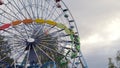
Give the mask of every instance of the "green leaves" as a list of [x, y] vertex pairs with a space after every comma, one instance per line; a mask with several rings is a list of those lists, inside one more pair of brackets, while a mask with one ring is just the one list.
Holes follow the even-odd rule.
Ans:
[[[3, 60], [2, 62], [8, 62], [6, 63], [11, 64], [13, 61], [14, 60], [10, 58], [10, 55], [9, 57], [8, 54], [9, 53], [12, 51], [8, 48], [10, 47], [6, 45], [9, 43], [6, 41], [4, 41], [4, 36], [1, 36], [0, 34], [0, 59], [4, 58], [4, 57], [8, 56], [8, 57]], [[0, 62], [1, 62], [1, 61], [0, 60]]]

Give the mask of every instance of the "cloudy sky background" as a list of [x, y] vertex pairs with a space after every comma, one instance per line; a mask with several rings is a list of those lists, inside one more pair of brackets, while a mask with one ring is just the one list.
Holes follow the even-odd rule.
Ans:
[[108, 57], [110, 57], [114, 58], [116, 55], [116, 53], [119, 49], [120, 51], [120, 0], [63, 0], [69, 8], [71, 12], [77, 23], [81, 39], [81, 49], [84, 56], [88, 64], [88, 67], [91, 68], [107, 68], [108, 66]]

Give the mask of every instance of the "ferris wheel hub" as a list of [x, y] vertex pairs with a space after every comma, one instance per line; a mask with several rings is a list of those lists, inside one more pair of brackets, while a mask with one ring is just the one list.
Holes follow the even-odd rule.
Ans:
[[36, 40], [33, 38], [28, 38], [27, 41], [28, 42], [32, 43], [33, 42]]

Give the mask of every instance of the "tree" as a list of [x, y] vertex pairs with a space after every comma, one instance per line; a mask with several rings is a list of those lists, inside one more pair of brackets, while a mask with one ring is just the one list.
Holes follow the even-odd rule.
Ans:
[[[112, 62], [112, 58], [109, 58], [108, 68], [120, 68], [120, 51], [117, 51], [116, 57], [115, 57], [115, 62]], [[116, 62], [116, 63], [115, 63]], [[116, 65], [116, 66], [115, 66]]]
[[[0, 35], [0, 59], [1, 61], [0, 61], [0, 66], [4, 67], [5, 64], [11, 64], [13, 62], [13, 59], [10, 58], [10, 56], [7, 55], [10, 53], [11, 50], [10, 50], [9, 46], [7, 46], [8, 42], [4, 40], [4, 36]], [[4, 57], [5, 59], [3, 59]], [[6, 57], [6, 58], [5, 57]], [[3, 60], [2, 59], [3, 59]]]
[[112, 58], [109, 58], [109, 61], [108, 66], [109, 64], [108, 68], [116, 68], [113, 62], [112, 63]]
[[117, 68], [120, 68], [120, 51], [118, 51], [115, 58], [116, 62]]

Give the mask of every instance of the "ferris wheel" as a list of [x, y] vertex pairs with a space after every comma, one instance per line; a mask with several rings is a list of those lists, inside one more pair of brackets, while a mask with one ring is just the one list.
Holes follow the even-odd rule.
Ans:
[[10, 68], [8, 67], [15, 68], [87, 68], [87, 66], [86, 62], [85, 62], [80, 50], [80, 46], [78, 30], [74, 20], [69, 10], [62, 0], [4, 0], [0, 0], [0, 49], [0, 67], [5, 68]]

